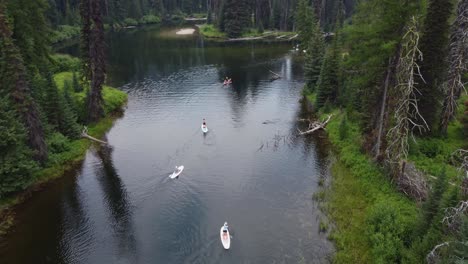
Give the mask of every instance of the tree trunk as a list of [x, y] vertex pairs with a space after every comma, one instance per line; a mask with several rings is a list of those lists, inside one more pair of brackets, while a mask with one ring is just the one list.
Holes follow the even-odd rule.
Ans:
[[396, 59], [397, 61], [397, 56], [393, 56], [392, 58], [389, 58], [384, 85], [384, 87], [381, 104], [380, 111], [377, 123], [377, 129], [376, 142], [373, 150], [375, 159], [379, 159], [381, 154], [382, 142], [384, 135], [384, 127], [387, 122], [386, 117], [385, 119], [386, 113], [388, 89], [390, 85], [391, 79], [394, 72], [395, 65]]
[[91, 18], [93, 22], [93, 27], [91, 33], [91, 45], [90, 49], [91, 67], [92, 76], [91, 85], [91, 90], [88, 96], [88, 123], [97, 122], [104, 114], [102, 106], [102, 89], [105, 79], [105, 75], [106, 71], [105, 66], [104, 34], [104, 30], [100, 6], [100, 1], [93, 1], [91, 5]]

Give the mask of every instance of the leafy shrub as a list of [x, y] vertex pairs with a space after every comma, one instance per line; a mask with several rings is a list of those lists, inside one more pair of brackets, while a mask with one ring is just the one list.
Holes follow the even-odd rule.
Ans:
[[404, 240], [411, 231], [412, 223], [414, 223], [414, 218], [410, 221], [401, 214], [401, 205], [392, 201], [387, 201], [381, 200], [370, 208], [366, 221], [368, 226], [367, 235], [369, 237], [371, 248], [371, 252], [373, 259], [373, 263], [399, 263], [402, 257], [401, 254], [404, 248]]
[[142, 17], [139, 22], [141, 24], [156, 24], [161, 22], [161, 20], [158, 16], [152, 15], [146, 15]]
[[70, 149], [69, 143], [70, 143], [69, 139], [60, 133], [56, 133], [52, 134], [47, 140], [48, 149], [51, 154], [55, 154], [67, 151]]
[[57, 43], [63, 41], [74, 38], [79, 36], [81, 32], [81, 28], [79, 26], [61, 25], [53, 32], [51, 39], [52, 44], [53, 43]]
[[138, 21], [134, 19], [130, 18], [126, 18], [123, 23], [127, 26], [136, 26], [138, 25]]
[[81, 63], [79, 58], [74, 57], [66, 54], [55, 54], [51, 56], [53, 61], [52, 68], [52, 72], [55, 73], [70, 71], [78, 71]]
[[440, 142], [434, 141], [419, 141], [418, 143], [418, 147], [419, 151], [427, 157], [432, 158], [434, 158], [441, 152], [440, 147]]

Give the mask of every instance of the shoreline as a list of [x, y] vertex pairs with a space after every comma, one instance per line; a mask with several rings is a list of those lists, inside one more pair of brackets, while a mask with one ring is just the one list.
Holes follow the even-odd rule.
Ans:
[[[88, 151], [95, 143], [87, 139], [82, 138], [74, 141], [78, 142], [83, 142], [87, 148], [82, 149], [78, 156], [61, 164], [56, 165], [51, 167], [43, 168], [37, 172], [36, 180], [23, 190], [9, 196], [0, 200], [0, 240], [15, 224], [15, 208], [24, 204], [37, 192], [45, 191], [48, 185], [63, 177], [71, 170], [72, 170], [81, 164], [84, 160]], [[117, 109], [104, 118], [97, 124], [90, 128], [92, 135], [98, 138], [102, 138], [112, 127], [116, 121], [122, 116], [123, 110], [126, 103], [119, 109]]]
[[[0, 199], [0, 240], [15, 224], [15, 209], [24, 204], [37, 192], [44, 191], [48, 185], [61, 178], [69, 171], [80, 165], [85, 158], [88, 151], [95, 143], [85, 138], [79, 138], [70, 142], [75, 148], [67, 152], [69, 159], [53, 164], [49, 164], [35, 172], [33, 180], [22, 190], [11, 194], [4, 198]], [[112, 87], [104, 86], [103, 89], [104, 107], [108, 110], [106, 114], [98, 123], [94, 124], [89, 127], [89, 134], [97, 138], [102, 138], [113, 126], [116, 120], [123, 116], [123, 113], [128, 100], [128, 95], [122, 91]], [[66, 74], [71, 76], [69, 72], [62, 72], [54, 76], [54, 78], [67, 78]], [[59, 90], [60, 84], [55, 79]], [[110, 97], [106, 99], [105, 94]]]
[[268, 31], [262, 33], [258, 33], [249, 32], [237, 38], [230, 38], [226, 36], [226, 33], [222, 32], [215, 28], [210, 24], [197, 24], [194, 26], [198, 29], [198, 33], [207, 41], [210, 41], [223, 43], [246, 42], [256, 42], [279, 43], [286, 43], [295, 41], [299, 35], [295, 32]]

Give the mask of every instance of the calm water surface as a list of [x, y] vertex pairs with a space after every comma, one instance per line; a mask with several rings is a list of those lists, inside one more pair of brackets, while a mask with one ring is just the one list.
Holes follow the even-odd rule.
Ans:
[[[297, 118], [301, 116], [300, 92], [303, 84], [301, 62], [288, 45], [255, 44], [226, 46], [204, 43], [198, 36], [176, 37], [168, 31], [151, 28], [141, 30], [110, 34], [109, 39], [109, 68], [108, 77], [110, 84], [129, 93], [129, 101], [124, 116], [117, 121], [106, 137], [112, 148], [90, 149], [82, 165], [43, 191], [36, 194], [17, 211], [18, 226], [0, 245], [0, 263], [325, 263], [333, 247], [317, 226], [322, 215], [310, 197], [319, 189], [318, 180], [328, 176], [328, 151], [324, 137], [306, 138], [297, 136]], [[219, 228], [227, 220], [232, 232], [231, 249], [227, 251], [222, 248], [219, 237]], [[170, 180], [168, 176], [176, 165], [185, 165], [185, 170], [178, 179]], [[206, 118], [210, 132], [204, 136], [200, 129], [202, 118]], [[234, 81], [233, 86], [223, 86], [220, 81], [227, 75]], [[271, 82], [270, 69], [285, 77]]]

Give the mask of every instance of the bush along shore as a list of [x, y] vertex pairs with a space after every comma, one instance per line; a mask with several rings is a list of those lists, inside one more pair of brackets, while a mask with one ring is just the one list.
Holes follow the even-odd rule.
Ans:
[[[145, 15], [139, 20], [132, 18], [127, 18], [122, 20], [122, 21], [109, 24], [105, 24], [104, 26], [107, 30], [111, 29], [114, 30], [118, 30], [128, 28], [133, 28], [139, 26], [149, 25], [156, 24], [161, 24], [161, 17], [154, 15]], [[53, 31], [52, 29], [51, 42], [52, 44], [56, 44], [65, 41], [77, 38], [80, 36], [81, 31], [81, 27], [78, 25], [57, 25]]]
[[220, 30], [219, 28], [212, 24], [202, 24], [197, 26], [199, 30], [199, 34], [206, 38], [207, 40], [222, 41], [226, 42], [247, 41], [258, 41], [281, 42], [286, 42], [295, 40], [298, 36], [298, 34], [294, 32], [273, 30], [269, 31], [265, 31], [253, 28], [248, 28], [244, 29], [240, 35], [236, 37], [229, 37], [227, 33]]
[[[51, 57], [55, 61], [51, 67], [53, 83], [49, 87], [47, 92], [49, 103], [48, 107], [54, 107], [54, 101], [59, 103], [55, 106], [62, 108], [60, 110], [66, 125], [74, 128], [76, 135], [72, 136], [63, 132], [51, 131], [46, 139], [49, 152], [47, 160], [42, 164], [31, 163], [27, 170], [29, 177], [21, 181], [15, 180], [15, 185], [10, 185], [8, 179], [4, 179], [0, 195], [0, 236], [6, 233], [14, 223], [14, 207], [26, 200], [32, 193], [51, 181], [64, 175], [68, 171], [81, 163], [88, 149], [93, 143], [88, 139], [80, 138], [79, 133], [83, 128], [80, 121], [84, 120], [87, 89], [83, 88], [79, 81], [79, 74], [77, 70], [80, 66], [80, 60], [68, 55], [56, 54]], [[127, 94], [115, 88], [108, 86], [104, 86], [102, 91], [103, 99], [103, 107], [105, 116], [99, 122], [89, 125], [87, 133], [96, 138], [101, 138], [112, 127], [114, 119], [120, 116], [127, 101]], [[8, 177], [15, 177], [13, 170]], [[77, 119], [77, 123], [69, 120]], [[21, 159], [16, 162], [23, 162]]]

